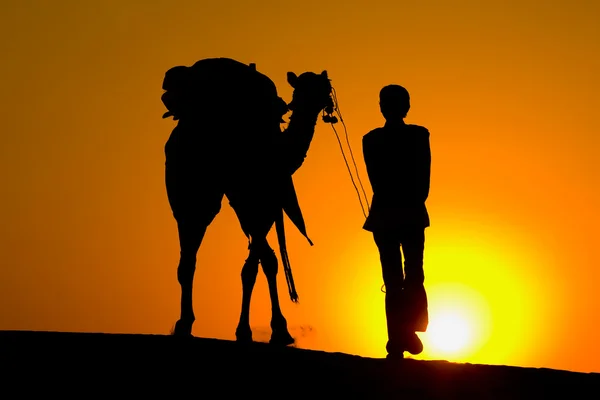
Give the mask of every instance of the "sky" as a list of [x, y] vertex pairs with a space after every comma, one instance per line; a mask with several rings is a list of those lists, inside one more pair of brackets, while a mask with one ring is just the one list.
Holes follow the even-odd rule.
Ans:
[[[168, 334], [179, 315], [179, 287], [176, 276], [179, 253], [176, 225], [169, 208], [164, 183], [164, 146], [176, 122], [160, 118], [166, 110], [160, 100], [163, 74], [174, 65], [190, 65], [203, 58], [226, 57], [253, 64], [275, 82], [280, 96], [289, 102], [292, 92], [285, 73], [327, 70], [336, 91], [359, 176], [369, 199], [372, 193], [362, 158], [361, 136], [384, 123], [378, 107], [378, 90], [393, 82], [407, 87], [413, 104], [405, 122], [426, 126], [431, 133], [432, 167], [430, 196], [427, 203], [432, 225], [426, 230], [425, 273], [430, 306], [430, 328], [422, 337], [426, 350], [414, 358], [599, 372], [600, 276], [597, 247], [600, 195], [599, 133], [600, 3], [593, 1], [550, 2], [529, 0], [387, 1], [320, 2], [148, 0], [59, 1], [5, 0], [0, 14], [1, 90], [0, 205], [0, 329], [90, 332]], [[319, 120], [307, 160], [293, 178], [313, 246], [287, 221], [288, 251], [301, 303], [290, 302], [283, 273], [279, 275], [281, 305], [298, 347], [384, 358], [386, 337], [381, 268], [371, 233], [363, 230], [364, 215], [332, 126]], [[226, 199], [221, 212], [209, 228], [199, 253], [194, 292], [195, 336], [233, 340], [241, 305], [241, 268], [247, 255], [247, 241]], [[251, 324], [256, 340], [269, 340], [270, 305], [266, 282], [261, 272], [252, 299]], [[278, 252], [274, 231], [269, 236], [272, 247]], [[344, 144], [344, 127], [335, 125]]]

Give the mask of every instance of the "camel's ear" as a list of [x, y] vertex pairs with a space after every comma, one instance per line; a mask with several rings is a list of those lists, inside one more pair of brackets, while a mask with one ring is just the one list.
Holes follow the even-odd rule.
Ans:
[[294, 88], [296, 87], [297, 80], [298, 78], [296, 74], [292, 72], [288, 72], [287, 75], [287, 80], [290, 85]]
[[326, 70], [324, 70], [323, 72], [322, 70], [321, 76], [324, 76], [322, 77], [328, 78], [328, 74]]

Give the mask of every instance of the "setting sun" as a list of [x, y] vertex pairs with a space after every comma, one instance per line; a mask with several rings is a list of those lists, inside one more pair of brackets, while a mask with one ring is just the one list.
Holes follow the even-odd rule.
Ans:
[[471, 334], [471, 329], [469, 323], [458, 313], [448, 312], [437, 316], [431, 322], [428, 330], [431, 344], [437, 351], [448, 353], [453, 353], [460, 352], [469, 342]]
[[491, 317], [489, 307], [489, 303], [483, 294], [467, 285], [455, 283], [440, 283], [432, 285], [429, 289], [430, 315], [427, 332], [420, 334], [425, 346], [427, 357], [448, 359], [454, 361], [460, 361], [472, 358], [485, 347], [490, 338], [491, 330]]

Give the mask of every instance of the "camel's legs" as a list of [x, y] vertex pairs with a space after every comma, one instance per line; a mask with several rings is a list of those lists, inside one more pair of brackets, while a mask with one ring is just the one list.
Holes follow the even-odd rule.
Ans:
[[260, 260], [263, 270], [267, 279], [272, 309], [272, 317], [271, 322], [272, 334], [270, 342], [274, 344], [285, 345], [293, 344], [294, 340], [289, 333], [287, 329], [287, 322], [281, 310], [278, 295], [276, 275], [278, 271], [278, 261], [274, 252], [269, 245], [265, 237], [252, 240], [250, 247], [250, 254], [244, 265], [242, 272], [242, 283], [243, 287], [242, 306], [239, 323], [236, 332], [236, 337], [239, 342], [248, 342], [252, 341], [252, 332], [249, 324], [250, 306], [252, 293], [258, 272], [258, 265]]
[[[165, 171], [165, 180], [168, 199], [177, 223], [180, 248], [180, 256], [177, 274], [181, 289], [181, 312], [180, 317], [175, 326], [173, 334], [179, 336], [190, 336], [195, 318], [192, 299], [193, 284], [197, 253], [208, 227], [219, 212], [224, 194], [219, 183], [219, 174], [210, 168], [210, 158], [197, 157], [207, 165], [202, 165], [185, 152], [180, 154], [181, 150], [170, 156], [167, 150], [167, 165]], [[177, 129], [181, 129], [178, 125]]]
[[272, 308], [272, 314], [271, 323], [272, 333], [270, 342], [273, 344], [286, 345], [292, 344], [294, 340], [289, 333], [287, 327], [287, 322], [281, 310], [279, 300], [277, 284], [278, 262], [277, 258], [273, 250], [269, 245], [265, 237], [259, 243], [260, 259], [263, 271], [267, 279], [269, 292]]
[[207, 229], [207, 225], [201, 224], [179, 223], [178, 226], [180, 245], [180, 259], [177, 272], [178, 278], [181, 288], [181, 312], [180, 317], [175, 326], [174, 335], [183, 336], [191, 336], [192, 326], [195, 320], [192, 298], [194, 273], [196, 268], [196, 261], [197, 253]]
[[258, 273], [259, 257], [252, 244], [249, 247], [250, 251], [241, 272], [242, 286], [243, 291], [242, 296], [242, 304], [240, 318], [236, 331], [236, 337], [239, 342], [252, 342], [252, 334], [250, 326], [250, 311], [251, 297]]

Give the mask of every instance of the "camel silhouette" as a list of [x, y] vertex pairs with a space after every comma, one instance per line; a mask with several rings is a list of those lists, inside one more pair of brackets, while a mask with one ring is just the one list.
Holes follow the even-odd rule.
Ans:
[[[280, 307], [276, 278], [278, 271], [278, 259], [266, 238], [274, 223], [291, 301], [298, 301], [287, 253], [283, 223], [284, 212], [310, 243], [291, 175], [302, 165], [311, 143], [320, 112], [326, 122], [332, 122], [334, 108], [331, 85], [326, 70], [320, 73], [306, 72], [299, 75], [288, 71], [286, 80], [293, 88], [292, 101], [288, 104], [278, 96], [274, 83], [266, 76], [257, 71], [254, 64], [246, 64], [227, 58], [211, 58], [198, 61], [192, 67], [182, 66], [173, 67], [164, 75], [162, 100], [168, 110], [162, 118], [172, 117], [178, 122], [165, 145], [165, 181], [170, 207], [177, 222], [180, 245], [180, 258], [177, 272], [181, 290], [181, 313], [173, 331], [173, 335], [190, 336], [195, 319], [192, 302], [192, 292], [197, 254], [208, 226], [220, 211], [223, 196], [227, 197], [249, 242], [249, 254], [242, 268], [242, 306], [235, 339], [240, 342], [252, 342], [252, 333], [249, 322], [251, 297], [260, 264], [267, 280], [272, 309], [270, 343], [286, 346], [294, 342]], [[286, 130], [281, 129], [282, 117], [292, 110]]]

